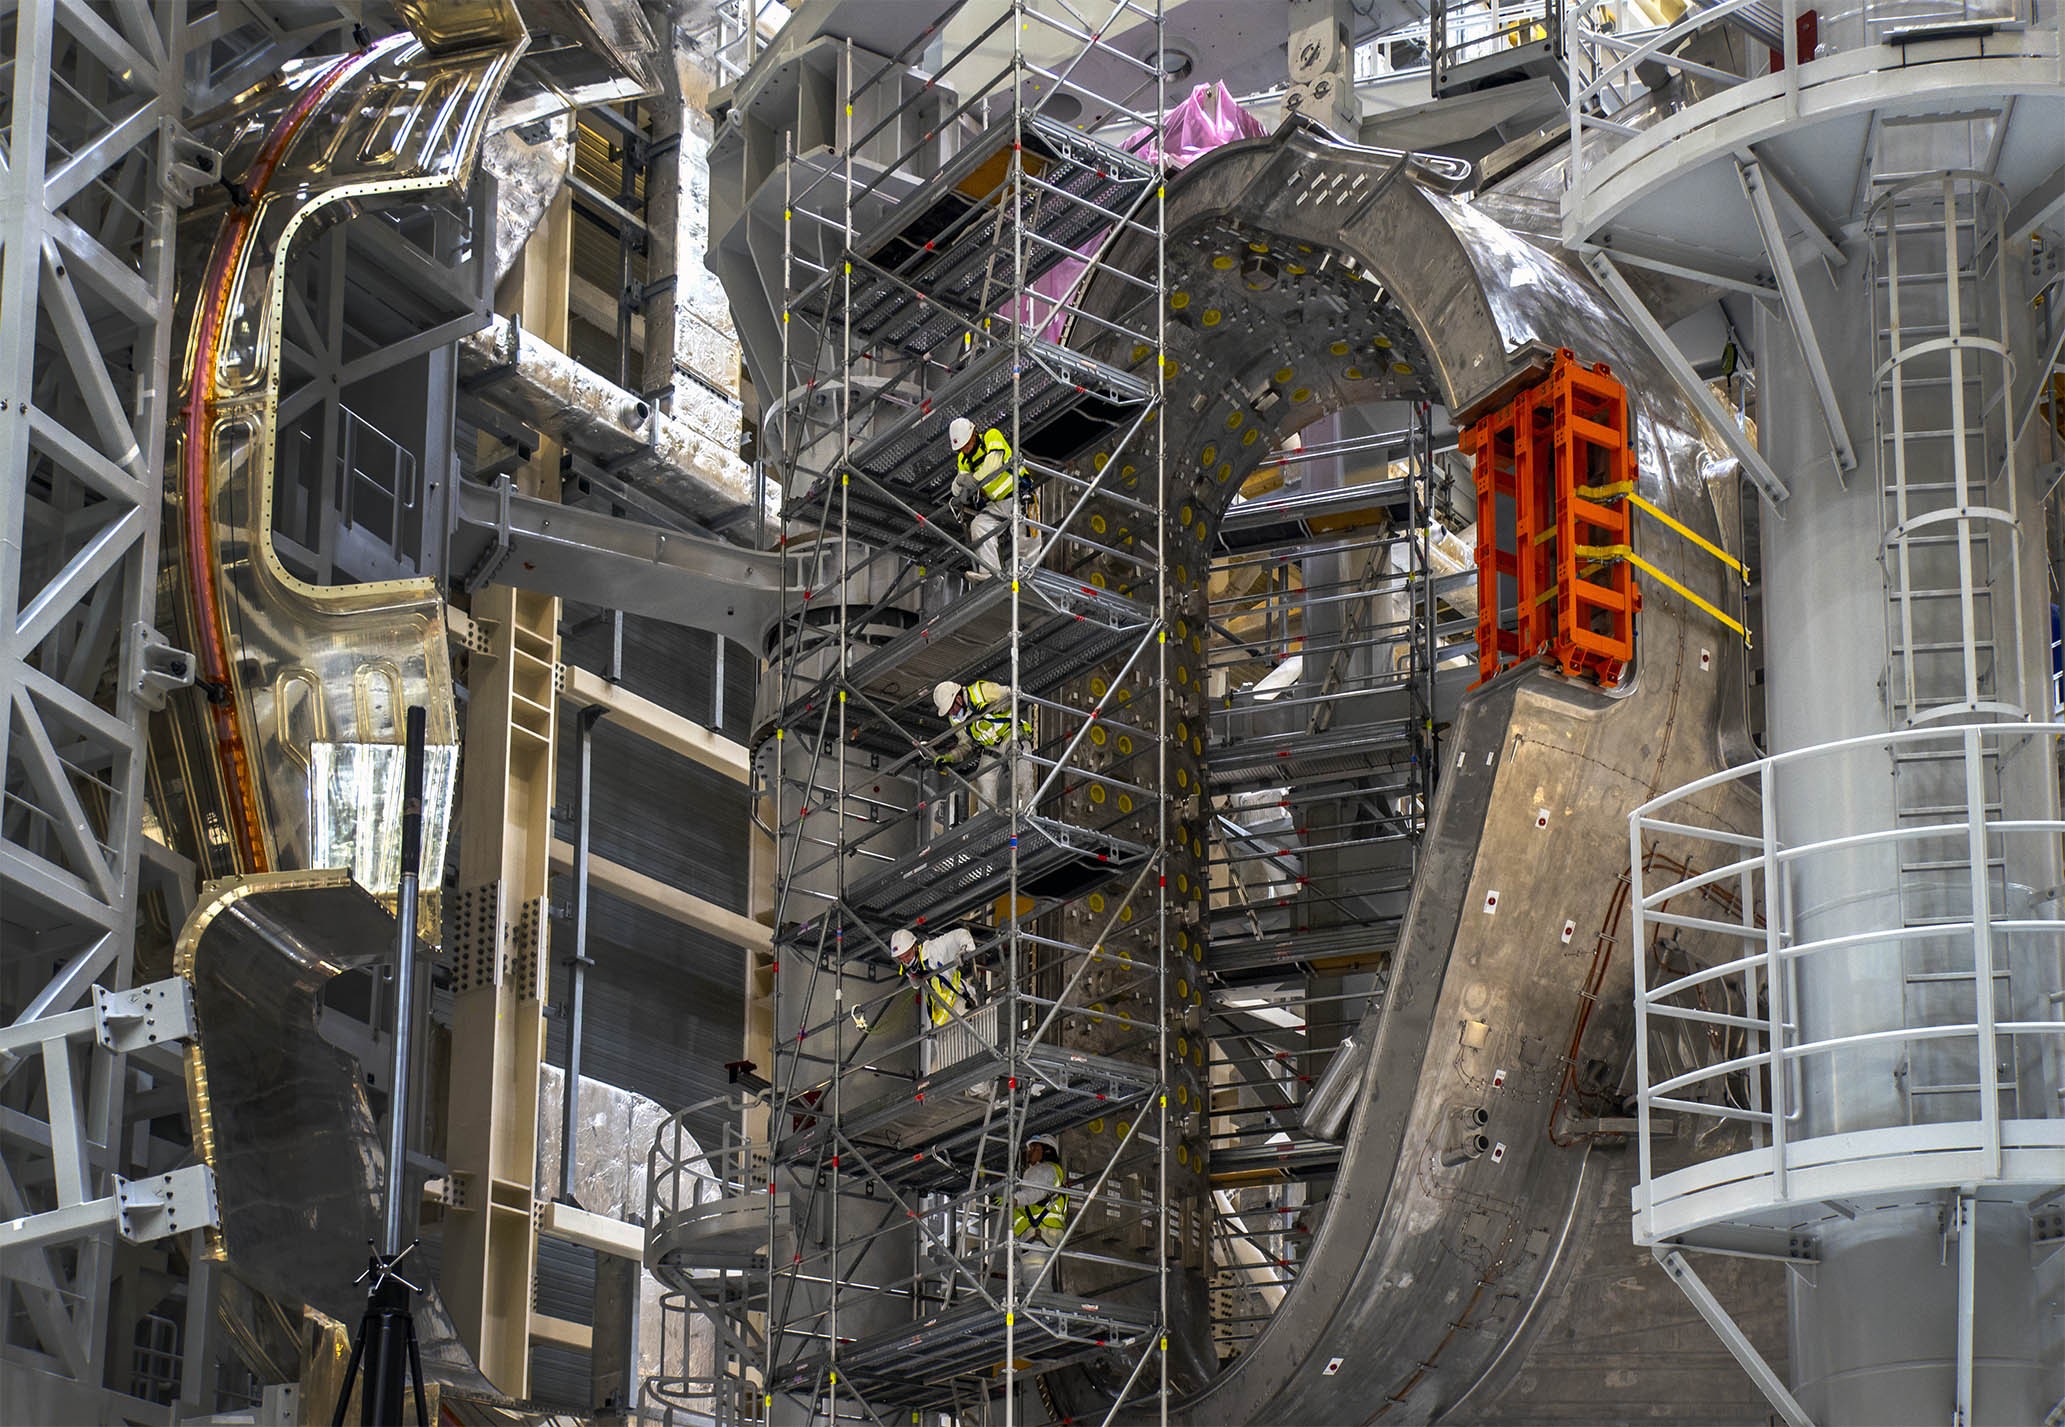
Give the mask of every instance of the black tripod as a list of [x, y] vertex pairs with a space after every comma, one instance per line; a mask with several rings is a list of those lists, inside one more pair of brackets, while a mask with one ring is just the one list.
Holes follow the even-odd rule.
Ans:
[[391, 1257], [372, 1250], [367, 1267], [354, 1282], [369, 1285], [365, 1315], [354, 1343], [331, 1427], [344, 1427], [348, 1403], [363, 1366], [365, 1382], [360, 1418], [360, 1427], [403, 1427], [401, 1410], [405, 1380], [413, 1386], [416, 1421], [422, 1427], [431, 1427], [418, 1341], [413, 1322], [411, 1297], [420, 1287], [399, 1276], [398, 1266], [417, 1246], [413, 1243]]
[[363, 1365], [366, 1377], [360, 1416], [361, 1427], [402, 1427], [403, 1384], [412, 1378], [418, 1427], [431, 1427], [418, 1343], [413, 1323], [412, 1296], [421, 1289], [401, 1276], [398, 1267], [417, 1245], [401, 1245], [402, 1207], [404, 1203], [414, 998], [416, 919], [421, 853], [421, 821], [426, 713], [420, 705], [407, 710], [395, 977], [395, 1012], [384, 1209], [384, 1246], [369, 1244], [369, 1264], [354, 1282], [368, 1285], [366, 1311], [354, 1344], [331, 1427], [343, 1427], [353, 1387]]

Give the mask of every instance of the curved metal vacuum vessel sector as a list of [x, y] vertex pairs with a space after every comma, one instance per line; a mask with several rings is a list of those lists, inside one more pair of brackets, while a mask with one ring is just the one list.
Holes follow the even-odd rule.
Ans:
[[[1587, 1150], [1560, 1148], [1547, 1135], [1568, 1027], [1581, 994], [1586, 958], [1562, 935], [1628, 867], [1626, 814], [1637, 802], [1721, 767], [1724, 682], [1737, 667], [1730, 632], [1665, 588], [1644, 582], [1633, 673], [1614, 694], [1541, 671], [1508, 674], [1468, 698], [1444, 749], [1439, 789], [1383, 1003], [1353, 1033], [1368, 1055], [1341, 1168], [1301, 1274], [1258, 1339], [1214, 1377], [1186, 1384], [1175, 1416], [1193, 1423], [1439, 1421], [1518, 1364], [1587, 1180]], [[1643, 496], [1683, 524], [1718, 542], [1716, 513], [1702, 469], [1723, 447], [1588, 279], [1559, 258], [1439, 191], [1443, 169], [1406, 156], [1351, 147], [1296, 121], [1271, 139], [1228, 145], [1169, 182], [1167, 207], [1170, 504], [1192, 498], [1203, 516], [1168, 547], [1199, 569], [1207, 533], [1251, 469], [1290, 433], [1339, 408], [1398, 399], [1443, 402], [1461, 425], [1543, 372], [1556, 348], [1608, 365], [1631, 393]], [[1729, 573], [1710, 556], [1654, 525], [1636, 532], [1644, 559], [1720, 608], [1734, 608]], [[1212, 1362], [1203, 1293], [1185, 1294], [1172, 1350], [1176, 1362]], [[1057, 1407], [1081, 1421], [1109, 1400], [1094, 1374], [1067, 1370], [1046, 1380]], [[1084, 308], [1124, 321], [1139, 290], [1116, 275], [1092, 274]], [[1484, 1109], [1493, 1149], [1474, 1158], [1449, 1153], [1458, 1122]], [[1152, 267], [1144, 240], [1128, 239], [1106, 261], [1120, 274]], [[1092, 340], [1084, 349], [1124, 368], [1141, 355]]]
[[[197, 691], [174, 701], [158, 735], [157, 800], [175, 841], [212, 877], [310, 866], [315, 744], [400, 746], [403, 708], [423, 704], [448, 787], [458, 731], [439, 592], [428, 578], [320, 588], [290, 574], [273, 547], [273, 508], [281, 382], [288, 351], [287, 272], [311, 238], [337, 222], [385, 222], [384, 209], [397, 196], [461, 189], [469, 179], [488, 118], [524, 47], [522, 35], [442, 55], [404, 34], [354, 54], [297, 67], [261, 89], [206, 137], [220, 153], [224, 182], [208, 189], [184, 219], [181, 239], [179, 392], [167, 481], [166, 577], [176, 588], [177, 642], [197, 653]], [[396, 242], [422, 242], [424, 235], [395, 228]]]
[[[464, 226], [431, 217], [421, 198], [463, 192], [489, 116], [525, 43], [521, 35], [440, 55], [405, 34], [340, 58], [301, 65], [253, 93], [211, 133], [225, 178], [187, 216], [181, 251], [181, 390], [167, 470], [166, 603], [177, 612], [179, 643], [198, 652], [200, 687], [175, 699], [155, 730], [154, 791], [172, 841], [195, 858], [210, 885], [179, 939], [179, 969], [195, 984], [198, 1033], [187, 1060], [198, 1147], [221, 1184], [221, 1250], [244, 1281], [284, 1301], [310, 1303], [347, 1322], [360, 1298], [351, 1283], [376, 1228], [383, 1154], [356, 1059], [321, 1040], [315, 1013], [327, 982], [391, 956], [394, 920], [372, 893], [396, 891], [395, 863], [311, 872], [325, 851], [311, 838], [327, 766], [351, 808], [369, 794], [374, 816], [398, 817], [404, 709], [424, 705], [447, 794], [456, 756], [456, 713], [439, 590], [430, 578], [324, 588], [294, 578], [273, 548], [273, 501], [281, 381], [288, 352], [288, 273], [313, 236], [340, 222], [392, 224], [383, 236], [400, 243], [460, 241]], [[433, 1290], [419, 1307], [427, 1359], [442, 1383], [489, 1395]], [[432, 805], [430, 863], [437, 865], [445, 815]]]
[[[394, 918], [343, 869], [271, 873], [217, 884], [208, 890], [177, 939], [176, 967], [194, 986], [195, 1012], [206, 1036], [185, 1049], [196, 1149], [216, 1173], [222, 1221], [212, 1238], [241, 1282], [287, 1303], [308, 1304], [342, 1324], [354, 1324], [364, 1305], [357, 1279], [380, 1232], [385, 1152], [357, 1055], [325, 1038], [321, 1013], [332, 982], [356, 974], [362, 988], [393, 972]], [[435, 1286], [426, 1284], [415, 1309], [422, 1354], [432, 1380], [476, 1398], [498, 1398], [461, 1341]]]

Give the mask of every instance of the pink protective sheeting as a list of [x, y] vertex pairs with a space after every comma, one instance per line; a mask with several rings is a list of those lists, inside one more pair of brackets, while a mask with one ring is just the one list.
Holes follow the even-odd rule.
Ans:
[[[1124, 149], [1151, 160], [1165, 159], [1172, 170], [1181, 168], [1210, 150], [1236, 140], [1265, 137], [1268, 131], [1218, 84], [1207, 82], [1196, 87], [1188, 98], [1168, 112], [1160, 128], [1159, 143], [1154, 129], [1143, 129], [1130, 136]], [[1102, 231], [1076, 250], [1087, 257], [1064, 260], [1041, 277], [1006, 313], [1029, 326], [1039, 326], [1039, 337], [1057, 341], [1067, 318], [1061, 308], [1088, 267], [1087, 256], [1105, 239]]]

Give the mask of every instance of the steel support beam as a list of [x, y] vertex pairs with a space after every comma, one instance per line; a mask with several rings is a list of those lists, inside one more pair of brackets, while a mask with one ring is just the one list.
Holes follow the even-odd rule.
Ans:
[[1587, 267], [1662, 363], [1672, 372], [1683, 392], [1743, 465], [1745, 473], [1775, 510], [1791, 496], [1788, 485], [1768, 464], [1734, 417], [1711, 393], [1707, 385], [1605, 253], [1595, 251], [1584, 255]]
[[1828, 369], [1769, 191], [1770, 184], [1760, 164], [1736, 159], [1735, 167], [1778, 286], [1783, 308], [1806, 363], [1840, 471], [1855, 469], [1856, 457]]
[[1973, 1406], [1978, 1229], [1975, 1222], [1976, 1194], [1971, 1187], [1963, 1187], [1958, 1190], [1951, 1204], [1951, 1230], [1956, 1240], [1957, 1272], [1954, 1427], [1973, 1427]]
[[473, 584], [493, 581], [697, 629], [755, 648], [778, 617], [781, 581], [788, 564], [781, 556], [748, 550], [710, 538], [516, 493], [505, 480], [492, 488], [469, 482], [459, 485], [449, 568]]
[[752, 780], [751, 754], [747, 748], [652, 701], [603, 679], [600, 675], [576, 666], [564, 670], [564, 693], [576, 703], [604, 706], [618, 726], [744, 785]]
[[0, 25], [10, 34], [7, 159], [0, 171], [0, 498], [0, 685], [9, 691], [0, 723], [0, 778], [8, 792], [0, 836], [0, 947], [50, 949], [59, 965], [41, 984], [24, 973], [8, 980], [0, 1023], [14, 1023], [9, 1071], [40, 1058], [45, 1080], [38, 1134], [14, 1137], [0, 1182], [0, 1314], [27, 1322], [17, 1346], [71, 1379], [61, 1390], [71, 1403], [98, 1402], [107, 1421], [122, 1415], [108, 1386], [108, 1345], [124, 1343], [134, 1324], [110, 1319], [120, 1236], [148, 1213], [147, 1193], [120, 1178], [130, 1159], [122, 1132], [129, 1042], [84, 1000], [128, 989], [133, 969], [149, 704], [143, 694], [153, 646], [174, 279], [172, 241], [184, 185], [175, 177], [196, 148], [180, 128], [188, 31], [184, 0], [100, 7], [52, 0], [0, 0]]
[[[752, 951], [771, 953], [772, 937], [769, 929], [751, 918], [591, 852], [588, 865], [591, 886], [689, 928]], [[552, 852], [554, 871], [569, 874], [575, 862], [571, 845], [561, 840], [554, 842]]]
[[[446, 1231], [446, 1257], [440, 1287], [462, 1336], [491, 1382], [514, 1397], [527, 1394], [533, 1311], [539, 1087], [548, 987], [549, 882], [555, 773], [560, 604], [556, 598], [493, 586], [475, 597], [472, 615], [476, 633], [465, 734], [467, 770], [459, 821], [459, 895], [479, 910], [464, 933], [454, 991], [447, 1159], [454, 1196]], [[498, 297], [498, 307], [521, 312], [550, 338], [565, 341], [571, 231], [569, 202], [562, 193], [526, 247]], [[526, 494], [557, 499], [559, 449], [548, 441], [520, 479]]]
[[1764, 1394], [1780, 1417], [1791, 1427], [1814, 1427], [1811, 1419], [1780, 1378], [1696, 1272], [1679, 1249], [1658, 1244], [1652, 1250], [1655, 1258]]

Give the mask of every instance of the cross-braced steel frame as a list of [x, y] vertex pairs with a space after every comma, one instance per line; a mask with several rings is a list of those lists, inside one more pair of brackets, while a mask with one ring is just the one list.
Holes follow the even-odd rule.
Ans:
[[[213, 108], [350, 22], [334, 6], [218, 3], [192, 15], [183, 0], [0, 2], [0, 90], [7, 104], [0, 195], [0, 622], [8, 709], [0, 725], [0, 944], [0, 1014], [13, 1024], [0, 1072], [5, 1152], [0, 1161], [4, 1302], [10, 1367], [48, 1373], [16, 1406], [130, 1418], [162, 1409], [173, 1390], [188, 1413], [214, 1408], [212, 1270], [199, 1239], [213, 1215], [208, 1172], [194, 1167], [164, 1179], [164, 1145], [130, 1129], [184, 1104], [171, 1003], [170, 963], [137, 966], [141, 889], [160, 873], [173, 923], [192, 894], [193, 867], [144, 837], [148, 717], [170, 691], [192, 681], [192, 660], [156, 633], [160, 514], [175, 319], [173, 230], [195, 190], [218, 180], [216, 159], [182, 127], [182, 117]], [[143, 1270], [177, 1277], [180, 1262], [144, 1245], [179, 1235], [188, 1239], [185, 1317], [169, 1349], [160, 1304], [117, 1287]], [[149, 1326], [151, 1371], [132, 1370], [127, 1312]]]
[[[155, 632], [160, 487], [173, 317], [172, 226], [194, 183], [212, 181], [210, 162], [180, 127], [190, 37], [184, 3], [85, 6], [52, 0], [0, 5], [8, 117], [0, 207], [0, 642], [4, 641], [6, 716], [0, 723], [0, 940], [8, 947], [0, 994], [12, 1046], [42, 1051], [4, 1058], [0, 1080], [8, 1128], [0, 1171], [5, 1321], [26, 1326], [5, 1348], [16, 1372], [32, 1366], [69, 1380], [79, 1403], [127, 1381], [128, 1360], [110, 1361], [111, 1287], [122, 1242], [157, 1236], [130, 1215], [125, 1100], [134, 1077], [124, 1052], [138, 1047], [109, 1012], [149, 988], [133, 991], [145, 780], [146, 710], [191, 675]], [[146, 1072], [178, 1086], [178, 1062], [158, 1058]]]
[[[814, 571], [808, 590], [785, 611], [768, 782], [778, 824], [776, 1062], [769, 1098], [766, 1286], [744, 1302], [764, 1412], [880, 1422], [907, 1409], [1013, 1422], [1027, 1372], [1098, 1358], [1124, 1404], [1167, 1403], [1168, 1280], [1176, 1218], [1169, 1208], [1171, 1015], [1162, 949], [1169, 944], [1166, 615], [1173, 592], [1163, 556], [1162, 330], [1129, 331], [1133, 361], [1118, 371], [1074, 352], [1069, 338], [1117, 330], [1076, 303], [1072, 277], [1128, 231], [1156, 238], [1154, 271], [1127, 275], [1162, 314], [1160, 119], [1167, 76], [1105, 38], [1126, 30], [1160, 54], [1160, 3], [1035, 4], [1020, 2], [945, 17], [924, 38], [944, 55], [915, 94], [905, 88], [913, 55], [874, 57], [848, 43], [838, 63], [845, 140], [833, 163], [787, 166], [782, 364], [791, 388], [771, 432], [791, 497], [787, 543]], [[953, 469], [944, 425], [959, 414], [1004, 433], [1031, 499], [1000, 540], [1000, 573], [982, 579], [972, 539], [945, 506]], [[966, 766], [934, 766], [951, 733], [929, 698], [934, 680], [998, 682], [1025, 769], [982, 808]], [[922, 937], [960, 925], [977, 943], [961, 974], [989, 991], [933, 1027], [898, 978], [887, 941], [900, 928]], [[1062, 1137], [1066, 1226], [1037, 1256], [1012, 1243], [1024, 1140], [1037, 1133]], [[942, 94], [950, 113], [893, 157], [918, 94]], [[1117, 69], [1131, 92], [1094, 94], [1078, 75]], [[1123, 544], [1109, 533], [1122, 517], [1140, 529]]]

